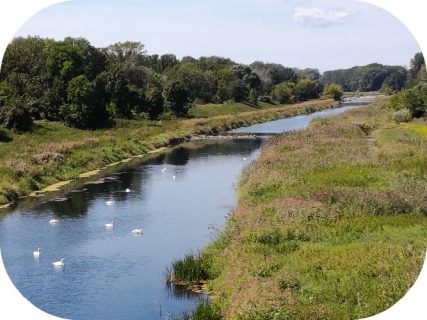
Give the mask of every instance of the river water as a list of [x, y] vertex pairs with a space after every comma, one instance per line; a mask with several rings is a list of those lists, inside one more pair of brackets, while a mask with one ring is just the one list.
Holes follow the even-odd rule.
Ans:
[[[196, 252], [208, 244], [222, 227], [228, 215], [236, 203], [235, 192], [242, 170], [258, 156], [265, 139], [240, 139], [208, 140], [188, 142], [137, 165], [84, 185], [58, 198], [18, 209], [0, 218], [0, 242], [4, 264], [13, 283], [25, 297], [40, 309], [56, 316], [74, 319], [168, 319], [170, 315], [192, 310], [199, 300], [205, 298], [203, 294], [195, 294], [165, 285], [163, 271], [175, 260], [190, 252]], [[354, 103], [345, 103], [344, 107], [276, 121], [236, 130], [240, 132], [274, 133], [305, 128], [313, 118], [336, 115], [354, 107]], [[65, 266], [56, 268], [51, 263], [65, 257]], [[143, 235], [135, 236], [130, 232], [137, 228], [143, 228]], [[32, 252], [41, 247], [41, 257], [34, 258]], [[114, 220], [113, 229], [104, 226]], [[57, 219], [59, 223], [49, 224], [50, 219]]]

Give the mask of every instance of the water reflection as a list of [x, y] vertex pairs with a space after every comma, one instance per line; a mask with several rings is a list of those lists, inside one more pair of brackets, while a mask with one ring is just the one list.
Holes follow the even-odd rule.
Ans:
[[[218, 229], [224, 222], [226, 210], [235, 204], [234, 187], [244, 166], [248, 164], [243, 158], [254, 159], [264, 140], [228, 141], [198, 141], [186, 143], [137, 165], [85, 185], [78, 189], [32, 207], [22, 208], [0, 219], [0, 240], [5, 266], [13, 282], [25, 297], [42, 310], [58, 316], [76, 319], [163, 319], [166, 313], [178, 314], [192, 309], [197, 301], [206, 295], [187, 291], [183, 288], [174, 286], [164, 287], [163, 270], [174, 260], [191, 251], [198, 251], [211, 240], [211, 225]], [[31, 255], [35, 247], [43, 247], [43, 258], [36, 262]], [[66, 267], [58, 270], [51, 265], [61, 257], [66, 258]], [[143, 227], [143, 235], [133, 236], [131, 231]], [[114, 220], [114, 228], [109, 229], [104, 226]], [[53, 219], [59, 220], [55, 225], [48, 222]], [[158, 305], [162, 308], [163, 316], [159, 315]], [[109, 200], [114, 203], [110, 206], [105, 203]]]

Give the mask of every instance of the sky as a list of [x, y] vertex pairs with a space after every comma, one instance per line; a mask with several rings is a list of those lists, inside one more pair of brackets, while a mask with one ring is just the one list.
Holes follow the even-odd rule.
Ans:
[[410, 60], [420, 49], [414, 37], [401, 22], [383, 9], [356, 0], [120, 0], [73, 0], [52, 6], [36, 14], [22, 26], [16, 36], [36, 35], [60, 40], [68, 36], [85, 38], [98, 47], [104, 47], [116, 42], [131, 41], [141, 41], [149, 54], [175, 53], [178, 58], [189, 55], [195, 57], [216, 55], [230, 58], [236, 62], [248, 64], [254, 61], [259, 61], [280, 63], [286, 66], [302, 68], [313, 67], [323, 71], [368, 64], [375, 62], [392, 65], [408, 66]]

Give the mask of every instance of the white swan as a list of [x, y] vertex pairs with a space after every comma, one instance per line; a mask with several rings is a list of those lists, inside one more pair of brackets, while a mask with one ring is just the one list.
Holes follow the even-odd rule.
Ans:
[[175, 180], [176, 178], [175, 174], [173, 177], [172, 175], [172, 179]]
[[33, 251], [33, 256], [35, 257], [39, 257], [41, 253], [41, 248], [37, 248], [37, 250], [35, 251]]
[[243, 160], [246, 161], [246, 157], [244, 157]]
[[113, 228], [114, 226], [114, 221], [110, 221], [112, 222], [110, 223], [105, 224], [105, 227], [108, 228]]
[[107, 201], [106, 200], [106, 204], [109, 206], [112, 206], [115, 202], [111, 200]]
[[166, 168], [165, 166], [162, 170], [161, 168], [161, 172], [164, 173], [165, 173], [166, 169]]
[[131, 191], [131, 189], [127, 188], [125, 190], [126, 193], [130, 193]]
[[51, 224], [56, 224], [60, 221], [57, 219], [52, 219], [48, 222]]
[[53, 262], [52, 263], [53, 266], [57, 267], [61, 267], [65, 265], [64, 263], [65, 259], [63, 258], [61, 258], [61, 260]]
[[143, 233], [143, 229], [134, 229], [133, 231], [132, 229], [132, 234], [135, 235], [142, 235]]

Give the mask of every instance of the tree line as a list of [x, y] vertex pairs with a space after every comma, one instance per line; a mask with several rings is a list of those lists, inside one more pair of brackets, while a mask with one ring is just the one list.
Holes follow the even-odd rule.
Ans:
[[389, 94], [400, 90], [404, 88], [412, 87], [416, 84], [419, 70], [425, 70], [425, 63], [423, 68], [422, 66], [424, 62], [422, 53], [417, 53], [411, 63], [411, 69], [409, 70], [401, 66], [388, 66], [376, 63], [365, 66], [358, 66], [347, 69], [343, 69], [328, 71], [324, 72], [319, 81], [324, 85], [331, 83], [335, 83], [341, 85], [344, 91], [354, 92], [359, 91], [363, 92], [378, 91]]
[[189, 56], [178, 59], [174, 54], [148, 55], [144, 45], [139, 42], [119, 42], [104, 48], [96, 48], [83, 38], [66, 38], [61, 41], [36, 37], [19, 37], [12, 41], [5, 52], [0, 75], [0, 122], [4, 127], [18, 131], [26, 131], [31, 129], [33, 120], [63, 121], [70, 126], [83, 129], [94, 129], [108, 127], [114, 124], [114, 119], [146, 118], [157, 119], [168, 115], [182, 117], [186, 117], [190, 107], [195, 104], [212, 103], [220, 103], [232, 101], [256, 104], [260, 101], [284, 103], [290, 103], [317, 98], [324, 92], [328, 96], [340, 99], [342, 93], [340, 87], [325, 80], [317, 69], [296, 69], [273, 63], [255, 62], [249, 65], [240, 64], [226, 58], [216, 56], [195, 58]]

